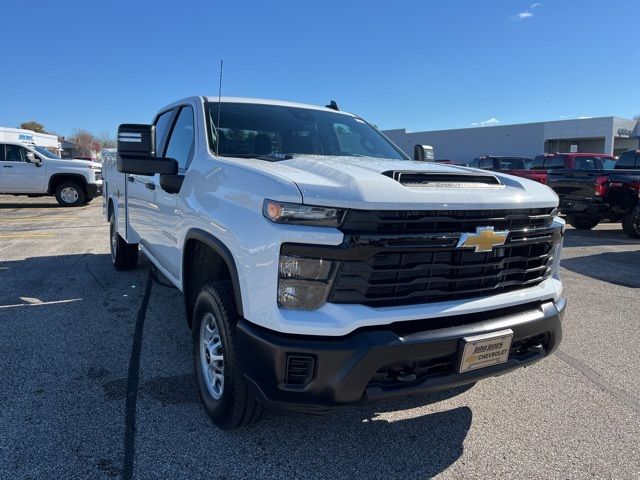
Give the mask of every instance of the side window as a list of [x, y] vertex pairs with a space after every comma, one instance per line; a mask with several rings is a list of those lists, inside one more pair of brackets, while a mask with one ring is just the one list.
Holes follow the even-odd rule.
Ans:
[[545, 157], [541, 155], [540, 156], [536, 156], [533, 161], [530, 168], [533, 169], [543, 169], [544, 167], [544, 161]]
[[170, 110], [170, 111], [163, 113], [159, 116], [157, 118], [154, 124], [155, 125], [156, 147], [156, 155], [161, 156], [163, 151], [166, 139], [169, 129], [170, 125], [170, 121], [172, 117], [174, 110]]
[[6, 161], [23, 162], [27, 162], [26, 155], [27, 151], [22, 147], [15, 145], [6, 145], [6, 150], [5, 159]]
[[479, 159], [478, 158], [475, 158], [469, 163], [469, 167], [478, 168], [479, 163]]
[[190, 106], [184, 106], [180, 111], [170, 136], [166, 150], [165, 157], [177, 160], [180, 170], [186, 170], [190, 162], [193, 155], [194, 145], [194, 124], [193, 111]]
[[5, 161], [5, 146], [4, 144], [0, 144], [0, 161]]
[[545, 160], [544, 167], [546, 169], [561, 169], [565, 168], [565, 157], [561, 155], [557, 156], [549, 157]]
[[480, 159], [479, 166], [479, 168], [484, 169], [492, 169], [493, 167], [493, 159], [489, 158], [490, 159]]
[[636, 157], [635, 151], [628, 151], [621, 154], [616, 164], [615, 168], [619, 169], [623, 169], [628, 168], [630, 169], [634, 168], [634, 164]]

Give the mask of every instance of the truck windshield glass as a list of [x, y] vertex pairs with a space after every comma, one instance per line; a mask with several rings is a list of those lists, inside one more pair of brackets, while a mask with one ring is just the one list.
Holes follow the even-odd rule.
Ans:
[[47, 158], [56, 159], [60, 159], [60, 157], [51, 152], [45, 148], [40, 146], [33, 146], [32, 148], [42, 155], [46, 157]]
[[[409, 158], [389, 142], [376, 130], [359, 118], [350, 115], [296, 107], [242, 103], [222, 103], [219, 131], [220, 135], [219, 154], [224, 156], [253, 157], [277, 160], [301, 154], [314, 155], [372, 157], [405, 160]], [[207, 106], [210, 144], [212, 151], [216, 152], [216, 127], [218, 116], [218, 102], [209, 102]]]

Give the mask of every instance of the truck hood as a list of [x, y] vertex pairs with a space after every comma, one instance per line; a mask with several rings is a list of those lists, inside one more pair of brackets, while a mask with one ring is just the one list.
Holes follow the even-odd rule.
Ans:
[[60, 167], [73, 167], [77, 168], [92, 167], [96, 169], [101, 169], [101, 164], [98, 162], [81, 159], [72, 159], [67, 158], [63, 159], [46, 159], [46, 161], [53, 165]]
[[[540, 208], [557, 207], [558, 196], [547, 186], [519, 177], [465, 167], [432, 163], [363, 157], [340, 156], [336, 157], [307, 155], [299, 155], [292, 159], [272, 163], [262, 161], [261, 169], [269, 170], [294, 182], [300, 191], [305, 204], [362, 209], [471, 209]], [[391, 172], [403, 172], [454, 175], [446, 182], [438, 182], [429, 186], [403, 184], [393, 178]], [[494, 186], [467, 184], [465, 177], [471, 174], [497, 177], [501, 184]]]

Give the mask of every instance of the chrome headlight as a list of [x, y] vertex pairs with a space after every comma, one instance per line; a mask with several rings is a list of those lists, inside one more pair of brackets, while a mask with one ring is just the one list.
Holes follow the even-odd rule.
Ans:
[[278, 303], [282, 308], [303, 309], [313, 310], [321, 307], [326, 301], [331, 285], [335, 262], [324, 259], [316, 259], [282, 255], [279, 262]]
[[566, 229], [566, 221], [557, 215], [553, 220], [554, 225], [560, 225], [562, 238], [558, 244], [554, 248], [553, 256], [552, 275], [554, 278], [559, 279], [559, 270], [561, 258], [561, 254], [563, 245], [564, 236]]
[[341, 224], [344, 217], [345, 210], [337, 208], [307, 205], [274, 201], [266, 199], [263, 204], [263, 214], [266, 218], [275, 223], [280, 223], [304, 225], [325, 226], [337, 227]]

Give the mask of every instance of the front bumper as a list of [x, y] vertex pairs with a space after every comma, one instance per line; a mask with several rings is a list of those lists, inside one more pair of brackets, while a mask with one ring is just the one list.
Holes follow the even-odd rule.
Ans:
[[[469, 315], [397, 323], [385, 326], [360, 329], [347, 336], [334, 338], [288, 335], [264, 329], [244, 320], [238, 323], [237, 345], [245, 378], [259, 400], [274, 410], [318, 414], [343, 405], [379, 401], [451, 388], [475, 382], [481, 379], [499, 375], [539, 361], [557, 348], [562, 336], [561, 321], [566, 301], [561, 297], [557, 302], [550, 301]], [[458, 370], [458, 356], [463, 337], [501, 330], [511, 328], [514, 333], [509, 359], [506, 363], [460, 374]], [[308, 383], [299, 385], [301, 363], [297, 363], [297, 381], [292, 383], [292, 359], [307, 359]]]

